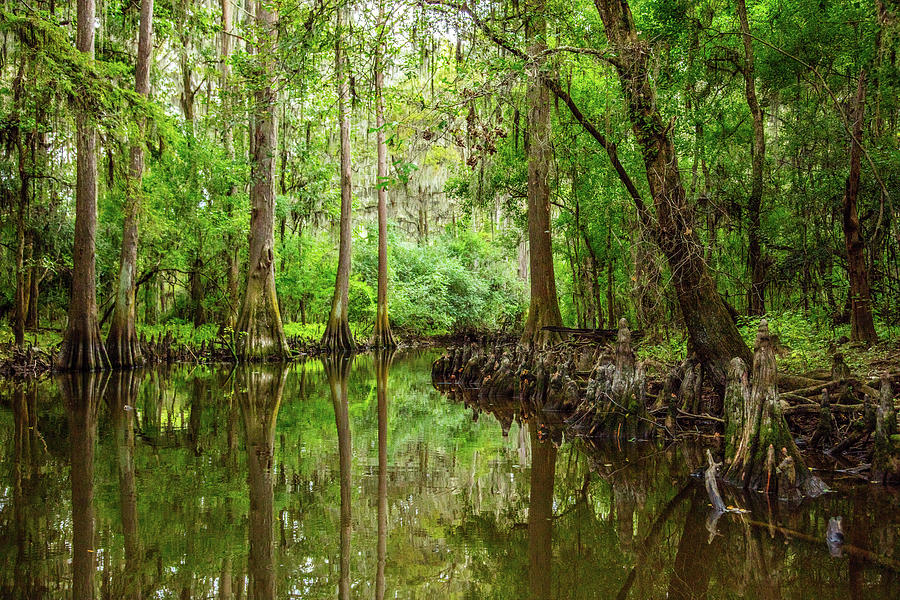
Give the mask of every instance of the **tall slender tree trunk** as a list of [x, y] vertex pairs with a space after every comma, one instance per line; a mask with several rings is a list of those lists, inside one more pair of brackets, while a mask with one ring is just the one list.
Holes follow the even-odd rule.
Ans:
[[20, 191], [16, 217], [15, 275], [16, 279], [13, 326], [15, 344], [20, 348], [24, 346], [24, 338], [27, 307], [27, 299], [25, 263], [26, 231], [29, 208], [29, 194], [30, 180], [25, 156], [28, 151], [24, 144], [21, 143], [21, 135], [18, 143], [19, 158]]
[[340, 158], [341, 202], [339, 254], [335, 288], [329, 318], [321, 343], [328, 349], [349, 352], [355, 351], [356, 345], [349, 327], [349, 282], [351, 263], [351, 222], [352, 192], [350, 162], [351, 158], [348, 106], [349, 85], [344, 72], [346, 60], [343, 55], [342, 44], [344, 9], [339, 7], [337, 14], [335, 52], [335, 67], [337, 83], [340, 130]]
[[[145, 121], [142, 117], [138, 122], [136, 137], [131, 143], [129, 171], [126, 183], [126, 196], [118, 284], [114, 310], [107, 339], [107, 348], [112, 365], [116, 367], [131, 367], [142, 363], [141, 350], [136, 331], [135, 285], [136, 281], [138, 234], [138, 218], [141, 208], [143, 166], [144, 168], [143, 139]], [[149, 78], [152, 43], [153, 0], [141, 0], [138, 52], [136, 63], [135, 92], [144, 98], [148, 96], [150, 88]]]
[[32, 263], [28, 268], [28, 306], [25, 319], [25, 328], [29, 330], [36, 331], [39, 326], [39, 316], [38, 305], [40, 284], [41, 278], [38, 267], [34, 264], [34, 258], [36, 245], [34, 239], [35, 238], [33, 230], [29, 230], [26, 245], [26, 261]]
[[736, 356], [750, 362], [750, 352], [717, 290], [704, 259], [703, 247], [696, 231], [692, 208], [688, 203], [678, 167], [672, 132], [673, 123], [664, 123], [658, 109], [654, 89], [651, 84], [648, 61], [651, 54], [645, 42], [639, 38], [627, 0], [595, 0], [608, 39], [616, 54], [616, 68], [625, 97], [632, 126], [644, 164], [656, 214], [652, 229], [670, 267], [673, 286], [689, 333], [691, 345], [703, 362], [716, 386], [723, 390], [729, 361]]
[[[233, 13], [232, 0], [221, 0], [222, 19], [220, 100], [222, 105], [223, 116], [226, 124], [222, 132], [222, 139], [226, 157], [230, 164], [234, 159], [234, 142], [232, 126], [232, 117], [230, 80], [231, 72], [230, 60], [233, 48], [232, 32], [233, 28]], [[225, 322], [226, 326], [234, 328], [238, 317], [240, 299], [239, 294], [239, 281], [240, 271], [239, 258], [233, 234], [228, 233], [226, 247], [224, 253], [227, 266], [227, 276], [226, 289], [228, 306]], [[232, 186], [228, 191], [226, 214], [231, 215], [233, 208], [232, 204], [238, 191], [236, 186]]]
[[[97, 178], [96, 133], [91, 116], [79, 108], [76, 112], [76, 209], [73, 260], [72, 284], [68, 315], [68, 321], [56, 367], [65, 370], [97, 370], [109, 367], [109, 359], [101, 338], [97, 312], [95, 272], [95, 243], [97, 220]], [[77, 0], [77, 49], [93, 61], [94, 55], [95, 1], [91, 0]]]
[[256, 21], [261, 30], [260, 43], [256, 55], [263, 66], [266, 82], [255, 92], [254, 123], [254, 144], [250, 192], [252, 209], [250, 227], [251, 233], [248, 270], [244, 297], [236, 329], [241, 334], [238, 343], [238, 354], [241, 361], [271, 356], [285, 358], [290, 354], [284, 332], [275, 288], [274, 243], [275, 195], [274, 191], [276, 139], [277, 133], [275, 109], [276, 93], [272, 86], [275, 64], [274, 56], [276, 41], [276, 14], [270, 11], [266, 3], [258, 2], [256, 6]]
[[855, 99], [853, 133], [850, 154], [850, 172], [847, 179], [843, 203], [843, 225], [850, 283], [851, 325], [851, 340], [872, 343], [879, 341], [872, 314], [872, 302], [865, 256], [865, 244], [862, 234], [857, 211], [857, 200], [860, 181], [862, 142], [866, 88], [866, 71], [861, 69]]
[[745, 0], [735, 0], [742, 34], [745, 56], [743, 70], [746, 100], [753, 120], [753, 137], [751, 149], [752, 172], [751, 177], [751, 191], [748, 199], [749, 237], [748, 263], [751, 279], [750, 287], [748, 291], [748, 311], [750, 315], [763, 315], [765, 311], [766, 266], [762, 254], [760, 241], [761, 209], [763, 190], [763, 174], [766, 149], [764, 127], [764, 115], [757, 98], [755, 80], [754, 54]]
[[544, 0], [526, 0], [527, 10], [526, 36], [530, 61], [528, 68], [527, 98], [528, 102], [527, 128], [528, 132], [528, 223], [530, 254], [530, 306], [522, 337], [522, 343], [537, 347], [546, 347], [560, 340], [560, 334], [544, 330], [548, 326], [562, 326], [562, 320], [558, 303], [553, 262], [550, 215], [550, 192], [548, 182], [549, 167], [551, 163], [549, 90], [545, 82], [542, 53], [547, 49], [546, 39], [546, 20], [544, 16]]
[[33, 147], [34, 132], [24, 130], [23, 125], [25, 109], [22, 102], [22, 96], [28, 83], [26, 79], [26, 71], [30, 71], [28, 53], [22, 51], [17, 74], [13, 83], [14, 93], [14, 112], [18, 114], [19, 125], [15, 134], [18, 158], [19, 194], [15, 223], [16, 242], [15, 247], [15, 278], [13, 328], [15, 345], [20, 348], [24, 346], [24, 338], [27, 307], [27, 283], [25, 257], [27, 230], [32, 182], [31, 172], [35, 170], [33, 164], [29, 165]]
[[397, 345], [392, 333], [388, 313], [387, 221], [386, 197], [387, 193], [387, 152], [384, 128], [385, 124], [384, 115], [383, 82], [384, 76], [383, 53], [386, 31], [386, 19], [384, 13], [384, 0], [379, 2], [379, 37], [376, 43], [374, 61], [376, 116], [378, 222], [378, 272], [376, 316], [372, 340], [372, 345], [376, 347], [393, 348]]

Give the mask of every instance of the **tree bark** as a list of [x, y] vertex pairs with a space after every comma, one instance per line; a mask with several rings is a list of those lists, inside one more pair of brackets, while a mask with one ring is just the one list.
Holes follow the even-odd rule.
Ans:
[[562, 325], [556, 288], [552, 249], [550, 214], [550, 194], [548, 179], [551, 158], [549, 90], [546, 86], [542, 54], [547, 48], [546, 39], [546, 20], [544, 14], [544, 0], [528, 0], [526, 11], [529, 16], [525, 30], [529, 56], [527, 90], [528, 111], [527, 118], [528, 142], [527, 148], [528, 162], [528, 223], [530, 258], [530, 307], [521, 340], [523, 344], [541, 348], [552, 345], [562, 339], [559, 333], [547, 331], [543, 327]]
[[[28, 281], [29, 285], [28, 298], [28, 307], [25, 320], [25, 328], [29, 330], [36, 331], [39, 326], [39, 311], [38, 304], [41, 278], [38, 267], [32, 264], [29, 269], [29, 274]], [[26, 257], [32, 261], [34, 260], [34, 235], [32, 230], [31, 235], [31, 242], [26, 248], [31, 247], [31, 252], [26, 251]]]
[[[57, 367], [62, 370], [80, 370], [87, 371], [103, 369], [109, 367], [109, 359], [101, 337], [97, 314], [95, 272], [95, 242], [97, 222], [97, 178], [96, 133], [91, 116], [82, 108], [78, 108], [75, 115], [76, 127], [76, 209], [73, 260], [72, 284], [68, 315], [68, 322], [57, 361]], [[77, 49], [93, 61], [94, 55], [95, 0], [77, 0]]]
[[850, 282], [851, 326], [851, 340], [872, 343], [879, 341], [872, 314], [872, 302], [865, 256], [865, 244], [862, 234], [857, 209], [857, 203], [860, 181], [862, 142], [866, 86], [866, 71], [861, 69], [854, 104], [854, 120], [850, 154], [850, 170], [843, 199], [843, 226]]
[[[222, 20], [220, 83], [220, 101], [222, 106], [223, 118], [227, 122], [222, 132], [222, 139], [226, 157], [229, 163], [235, 160], [232, 124], [233, 111], [232, 113], [230, 82], [231, 72], [230, 60], [233, 48], [232, 32], [233, 28], [233, 15], [232, 0], [221, 0]], [[228, 242], [224, 252], [225, 259], [227, 266], [227, 278], [226, 289], [228, 305], [225, 322], [225, 326], [234, 328], [238, 317], [240, 304], [239, 287], [240, 266], [233, 233], [229, 232], [226, 238]], [[237, 187], [233, 185], [228, 191], [226, 214], [230, 216], [233, 209], [233, 200], [238, 192]]]
[[374, 60], [377, 162], [378, 230], [378, 271], [376, 316], [372, 338], [373, 347], [393, 348], [397, 345], [391, 330], [388, 311], [387, 222], [386, 198], [387, 194], [387, 150], [385, 142], [385, 131], [383, 88], [383, 50], [387, 25], [384, 13], [384, 2], [380, 1], [378, 6], [379, 14], [379, 37], [376, 43]]
[[718, 388], [724, 388], [728, 364], [733, 357], [740, 357], [749, 363], [750, 353], [717, 290], [704, 260], [703, 248], [695, 228], [693, 209], [688, 203], [678, 167], [672, 132], [673, 123], [665, 124], [659, 112], [654, 89], [651, 84], [648, 61], [651, 53], [645, 42], [639, 38], [627, 0], [595, 0], [609, 43], [616, 52], [616, 68], [625, 97], [630, 120], [643, 161], [656, 214], [653, 231], [670, 267], [673, 285], [689, 334], [691, 343]]
[[21, 139], [22, 132], [18, 141], [20, 188], [19, 200], [16, 215], [15, 276], [16, 280], [14, 310], [13, 327], [15, 344], [21, 349], [24, 345], [24, 338], [27, 307], [27, 298], [25, 264], [25, 247], [27, 218], [29, 209], [29, 185], [30, 181], [25, 157], [27, 150]]
[[352, 241], [351, 214], [352, 203], [350, 128], [347, 103], [349, 92], [349, 85], [344, 73], [346, 59], [343, 55], [342, 44], [344, 9], [339, 8], [337, 12], [335, 52], [335, 69], [337, 82], [339, 120], [340, 124], [340, 170], [341, 202], [339, 254], [335, 288], [329, 318], [321, 343], [329, 350], [349, 352], [355, 351], [356, 345], [349, 327], [349, 283], [351, 264]]
[[[141, 364], [143, 360], [135, 326], [136, 316], [135, 303], [138, 236], [138, 216], [141, 210], [143, 165], [143, 135], [145, 127], [145, 119], [139, 118], [136, 136], [131, 145], [129, 171], [126, 183], [126, 196], [118, 284], [114, 311], [107, 339], [107, 348], [111, 364], [115, 367], [127, 368]], [[141, 0], [138, 51], [136, 63], [135, 92], [145, 99], [151, 87], [149, 79], [152, 43], [153, 0]]]
[[255, 92], [253, 158], [251, 170], [251, 206], [249, 262], [244, 297], [236, 328], [240, 333], [237, 346], [238, 358], [244, 361], [271, 356], [287, 358], [289, 351], [283, 328], [275, 286], [274, 249], [274, 223], [275, 195], [274, 190], [276, 139], [275, 91], [272, 86], [275, 64], [276, 14], [268, 10], [266, 3], [258, 2], [256, 8], [256, 22], [261, 29], [260, 44], [256, 56], [262, 65], [266, 80]]
[[748, 216], [749, 220], [748, 237], [749, 244], [748, 253], [748, 266], [751, 278], [750, 287], [748, 291], [748, 311], [750, 315], [764, 315], [765, 309], [766, 266], [763, 259], [760, 242], [761, 210], [763, 191], [763, 173], [765, 161], [765, 149], [764, 116], [756, 95], [754, 56], [745, 0], [735, 0], [742, 34], [745, 56], [743, 70], [746, 100], [753, 120], [753, 137], [751, 149], [752, 170], [751, 179], [751, 191], [748, 200]]
[[724, 479], [742, 487], [790, 498], [801, 496], [816, 497], [826, 489], [821, 481], [808, 470], [794, 442], [783, 415], [776, 386], [777, 376], [776, 360], [767, 322], [764, 318], [760, 323], [757, 335], [749, 388], [744, 380], [746, 370], [738, 361], [734, 361], [730, 372], [733, 379], [728, 386], [729, 394], [725, 413], [729, 420], [726, 424], [727, 441], [726, 446], [728, 452], [734, 451], [733, 457], [726, 455], [726, 460], [731, 460]]

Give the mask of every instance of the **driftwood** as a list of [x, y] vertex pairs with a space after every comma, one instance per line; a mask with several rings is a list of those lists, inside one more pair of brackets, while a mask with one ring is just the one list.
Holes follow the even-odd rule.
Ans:
[[725, 512], [726, 508], [719, 492], [716, 478], [718, 468], [721, 464], [715, 462], [712, 456], [711, 451], [707, 448], [706, 452], [708, 461], [708, 467], [705, 472], [705, 486], [713, 508], [717, 513]]

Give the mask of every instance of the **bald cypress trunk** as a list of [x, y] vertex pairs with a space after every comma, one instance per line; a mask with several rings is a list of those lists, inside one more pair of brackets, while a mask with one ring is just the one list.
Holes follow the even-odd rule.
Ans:
[[[230, 90], [231, 67], [230, 62], [233, 46], [232, 34], [233, 26], [233, 15], [232, 0], [221, 0], [222, 19], [220, 81], [220, 100], [226, 125], [222, 131], [222, 140], [227, 160], [231, 163], [235, 159], [232, 125], [233, 114], [231, 105]], [[233, 233], [228, 233], [226, 238], [229, 242], [223, 252], [227, 267], [226, 293], [227, 303], [225, 326], [233, 328], [236, 324], [240, 305], [239, 286], [240, 267]], [[232, 186], [228, 191], [226, 214], [231, 215], [233, 208], [233, 200], [238, 191], [236, 186]]]
[[352, 191], [350, 161], [350, 128], [347, 101], [349, 93], [349, 85], [345, 73], [346, 60], [343, 55], [341, 38], [343, 30], [344, 9], [337, 9], [335, 53], [335, 68], [337, 83], [340, 130], [340, 177], [341, 199], [339, 253], [335, 287], [329, 319], [322, 340], [324, 346], [331, 350], [351, 352], [357, 348], [349, 326], [349, 283], [351, 264], [351, 223]]
[[239, 334], [237, 346], [239, 360], [250, 360], [271, 356], [285, 358], [290, 354], [284, 332], [275, 288], [274, 243], [275, 195], [274, 191], [276, 138], [277, 133], [275, 109], [276, 93], [272, 86], [277, 16], [269, 10], [266, 3], [258, 2], [256, 6], [256, 20], [261, 32], [260, 45], [256, 54], [266, 81], [255, 92], [254, 105], [253, 159], [251, 169], [251, 207], [249, 261], [244, 297], [236, 328]]
[[851, 142], [850, 161], [850, 170], [843, 199], [843, 225], [850, 283], [851, 325], [851, 340], [872, 343], [879, 341], [872, 314], [872, 302], [865, 257], [865, 242], [863, 238], [857, 210], [857, 203], [860, 181], [863, 126], [866, 86], [866, 72], [862, 70], [859, 76], [857, 93], [854, 104], [853, 138]]
[[763, 260], [760, 241], [761, 207], [763, 192], [763, 173], [765, 161], [765, 151], [764, 116], [757, 97], [755, 81], [755, 62], [745, 0], [736, 0], [736, 6], [741, 28], [745, 53], [743, 71], [747, 104], [753, 120], [753, 137], [751, 149], [752, 172], [751, 177], [751, 191], [748, 200], [748, 216], [749, 220], [748, 237], [749, 244], [748, 253], [748, 264], [751, 280], [748, 292], [749, 315], [765, 315], [765, 301], [766, 267]]
[[528, 0], [526, 11], [529, 16], [526, 26], [526, 36], [530, 60], [526, 95], [528, 103], [527, 127], [528, 143], [527, 147], [528, 163], [528, 224], [530, 259], [530, 303], [528, 315], [522, 336], [522, 343], [542, 347], [551, 345], [560, 339], [560, 334], [543, 330], [548, 326], [562, 326], [562, 321], [558, 303], [553, 262], [550, 216], [550, 194], [548, 179], [551, 158], [550, 135], [550, 113], [549, 90], [545, 82], [542, 53], [547, 49], [546, 39], [546, 23], [543, 0]]
[[[135, 328], [136, 314], [135, 292], [138, 238], [138, 217], [141, 207], [143, 169], [144, 165], [143, 146], [143, 136], [145, 122], [142, 117], [138, 123], [137, 135], [130, 148], [130, 161], [126, 187], [122, 244], [120, 254], [119, 277], [114, 311], [107, 339], [107, 348], [112, 365], [118, 367], [131, 367], [142, 363], [141, 351]], [[135, 92], [145, 98], [149, 95], [150, 83], [149, 79], [152, 39], [153, 0], [142, 0], [135, 80]]]
[[791, 435], [783, 415], [776, 385], [777, 377], [776, 359], [767, 322], [764, 318], [760, 323], [757, 335], [750, 379], [746, 381], [746, 367], [737, 360], [732, 363], [726, 403], [726, 460], [729, 464], [725, 478], [733, 484], [755, 490], [790, 498], [801, 496], [816, 497], [826, 489], [821, 481], [807, 468]]
[[609, 43], [616, 52], [615, 64], [628, 109], [629, 117], [644, 164], [655, 211], [655, 219], [651, 224], [656, 240], [668, 262], [672, 277], [672, 283], [689, 333], [691, 345], [703, 362], [717, 387], [724, 388], [728, 366], [731, 358], [740, 357], [749, 363], [750, 353], [716, 288], [705, 261], [703, 248], [695, 227], [693, 207], [688, 203], [680, 174], [672, 133], [674, 122], [664, 123], [657, 104], [655, 91], [651, 83], [648, 63], [651, 52], [646, 42], [639, 38], [628, 3], [624, 0], [595, 0]]
[[[95, 242], [97, 222], [97, 178], [96, 133], [91, 116], [80, 108], [76, 110], [76, 207], [72, 283], [68, 315], [68, 321], [56, 367], [65, 370], [95, 370], [108, 368], [109, 360], [100, 333], [97, 311], [95, 275]], [[94, 54], [95, 0], [77, 0], [77, 49], [93, 61]]]
[[385, 131], [383, 88], [383, 48], [386, 29], [383, 1], [379, 3], [379, 38], [376, 43], [374, 60], [376, 107], [377, 178], [378, 214], [378, 271], [376, 317], [372, 338], [372, 346], [392, 349], [397, 345], [391, 330], [388, 313], [387, 222], [386, 196], [387, 192], [387, 150], [385, 142]]

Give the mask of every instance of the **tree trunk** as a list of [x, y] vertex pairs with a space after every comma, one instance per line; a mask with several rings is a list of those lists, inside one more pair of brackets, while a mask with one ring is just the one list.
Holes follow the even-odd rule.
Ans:
[[339, 254], [335, 288], [329, 318], [321, 343], [329, 350], [349, 352], [355, 351], [356, 345], [349, 327], [349, 283], [351, 264], [351, 216], [352, 198], [350, 157], [350, 128], [347, 103], [349, 91], [348, 83], [344, 73], [345, 61], [342, 50], [342, 42], [344, 10], [339, 8], [337, 14], [335, 52], [335, 68], [337, 82], [341, 156], [340, 163], [341, 196], [340, 233]]
[[749, 386], [744, 381], [746, 370], [738, 361], [733, 361], [730, 372], [733, 379], [728, 386], [729, 395], [726, 399], [725, 413], [728, 418], [726, 448], [733, 456], [726, 455], [726, 461], [730, 461], [725, 479], [736, 485], [788, 498], [801, 496], [812, 497], [820, 495], [825, 489], [824, 485], [806, 466], [794, 442], [783, 415], [776, 387], [777, 373], [775, 355], [767, 322], [764, 318], [760, 323], [757, 336]]
[[159, 274], [154, 274], [144, 283], [144, 322], [149, 325], [155, 325], [159, 317], [160, 307], [160, 299], [158, 278]]
[[608, 39], [616, 54], [616, 68], [625, 97], [632, 126], [644, 164], [655, 211], [655, 223], [651, 224], [649, 215], [641, 210], [645, 225], [650, 225], [670, 267], [673, 285], [689, 334], [691, 343], [718, 388], [724, 388], [728, 364], [733, 357], [740, 357], [749, 363], [750, 353], [716, 288], [703, 256], [703, 248], [695, 228], [692, 207], [688, 204], [678, 168], [672, 133], [673, 122], [665, 125], [659, 112], [654, 90], [651, 84], [648, 61], [651, 54], [645, 42], [639, 38], [627, 0], [595, 0]]
[[388, 312], [387, 223], [386, 197], [387, 193], [387, 150], [385, 142], [385, 131], [383, 88], [383, 49], [387, 25], [384, 13], [383, 0], [379, 4], [379, 38], [376, 42], [374, 62], [375, 80], [377, 164], [378, 230], [378, 271], [376, 316], [372, 340], [373, 347], [393, 348], [397, 345], [391, 330]]
[[850, 161], [850, 172], [847, 179], [843, 203], [843, 226], [850, 282], [851, 324], [851, 340], [872, 343], [878, 342], [878, 336], [874, 326], [872, 311], [872, 302], [865, 257], [865, 243], [863, 238], [857, 211], [857, 203], [860, 181], [862, 142], [866, 87], [865, 83], [866, 71], [861, 69], [859, 78], [854, 111], [853, 138], [851, 142]]
[[521, 340], [523, 344], [541, 348], [552, 345], [561, 339], [561, 334], [544, 330], [548, 326], [563, 326], [558, 303], [553, 262], [550, 215], [550, 194], [548, 178], [551, 159], [549, 90], [546, 86], [542, 54], [547, 49], [546, 38], [546, 20], [544, 16], [544, 0], [527, 0], [527, 12], [526, 35], [529, 57], [527, 90], [528, 110], [527, 120], [528, 138], [527, 152], [528, 158], [528, 223], [530, 258], [530, 307]]
[[[131, 143], [129, 172], [126, 183], [126, 196], [118, 284], [114, 311], [107, 339], [107, 345], [110, 361], [114, 367], [128, 368], [139, 364], [143, 361], [135, 327], [136, 315], [135, 303], [138, 235], [138, 218], [141, 208], [143, 165], [143, 134], [146, 121], [141, 117], [138, 122], [137, 139]], [[152, 41], [153, 0], [142, 0], [135, 80], [135, 92], [143, 98], [148, 96], [150, 88], [149, 78]]]
[[[97, 222], [97, 181], [96, 132], [90, 115], [79, 109], [76, 113], [76, 145], [77, 163], [76, 186], [76, 209], [73, 260], [72, 284], [68, 315], [68, 322], [57, 361], [57, 367], [62, 370], [95, 370], [108, 368], [109, 360], [100, 333], [97, 311], [95, 279], [95, 242]], [[95, 2], [91, 0], [77, 0], [77, 49], [93, 61], [94, 54]]]
[[15, 229], [16, 242], [14, 251], [15, 261], [15, 280], [13, 322], [14, 343], [21, 349], [24, 345], [24, 338], [27, 307], [27, 297], [25, 265], [25, 254], [30, 197], [29, 190], [32, 184], [30, 171], [34, 171], [34, 164], [29, 165], [28, 157], [32, 154], [34, 131], [26, 132], [23, 127], [25, 108], [22, 104], [22, 95], [27, 84], [26, 77], [26, 68], [29, 63], [26, 52], [22, 52], [18, 71], [13, 83], [14, 93], [14, 110], [17, 114], [18, 126], [14, 134], [18, 157], [19, 193]]
[[748, 314], [753, 315], [764, 315], [765, 311], [766, 266], [763, 259], [760, 245], [761, 209], [763, 190], [763, 173], [765, 161], [765, 148], [764, 115], [757, 98], [755, 80], [754, 54], [745, 0], [735, 0], [742, 33], [745, 56], [743, 70], [746, 100], [753, 120], [753, 137], [751, 149], [752, 170], [751, 179], [751, 191], [748, 200], [749, 236], [748, 263], [751, 279], [750, 287], [748, 291]]
[[[38, 303], [41, 277], [39, 274], [39, 270], [33, 263], [29, 268], [28, 285], [29, 283], [28, 300], [28, 307], [25, 320], [25, 328], [32, 331], [37, 331], [39, 327], [39, 314]], [[26, 257], [29, 261], [34, 261], [34, 248], [35, 248], [33, 231], [30, 233], [31, 242], [26, 246], [26, 250], [30, 247], [31, 251], [26, 251]]]
[[280, 366], [273, 369], [255, 370], [243, 365], [238, 379], [241, 391], [239, 398], [244, 425], [248, 470], [249, 509], [248, 522], [249, 550], [248, 564], [249, 576], [249, 597], [261, 600], [274, 600], [276, 592], [273, 528], [273, 518], [274, 484], [273, 480], [274, 458], [274, 438], [277, 418], [288, 371]]
[[[227, 124], [223, 129], [222, 134], [226, 158], [230, 165], [234, 160], [234, 143], [232, 125], [232, 117], [230, 80], [231, 74], [230, 62], [233, 46], [232, 34], [233, 26], [233, 9], [231, 0], [221, 0], [222, 19], [220, 100], [224, 118]], [[239, 294], [239, 281], [240, 271], [239, 258], [233, 234], [230, 231], [227, 235], [227, 242], [224, 252], [227, 269], [226, 297], [228, 305], [225, 321], [225, 326], [235, 328], [238, 316], [240, 299]], [[226, 214], [230, 216], [232, 212], [234, 197], [238, 194], [237, 186], [233, 185], [228, 191]]]
[[254, 117], [254, 149], [251, 177], [251, 206], [249, 263], [244, 297], [236, 329], [241, 334], [238, 341], [238, 358], [243, 361], [272, 356], [287, 358], [289, 351], [283, 328], [275, 286], [274, 249], [274, 223], [275, 195], [274, 190], [276, 139], [275, 91], [271, 85], [274, 74], [274, 55], [277, 17], [262, 1], [256, 5], [256, 22], [261, 29], [260, 44], [256, 56], [262, 64], [267, 81], [256, 91]]
[[19, 158], [20, 191], [16, 217], [15, 275], [16, 279], [13, 326], [15, 344], [21, 349], [24, 345], [24, 337], [27, 306], [27, 298], [25, 264], [25, 248], [27, 217], [29, 206], [29, 184], [30, 180], [25, 158], [27, 151], [26, 146], [18, 141]]

